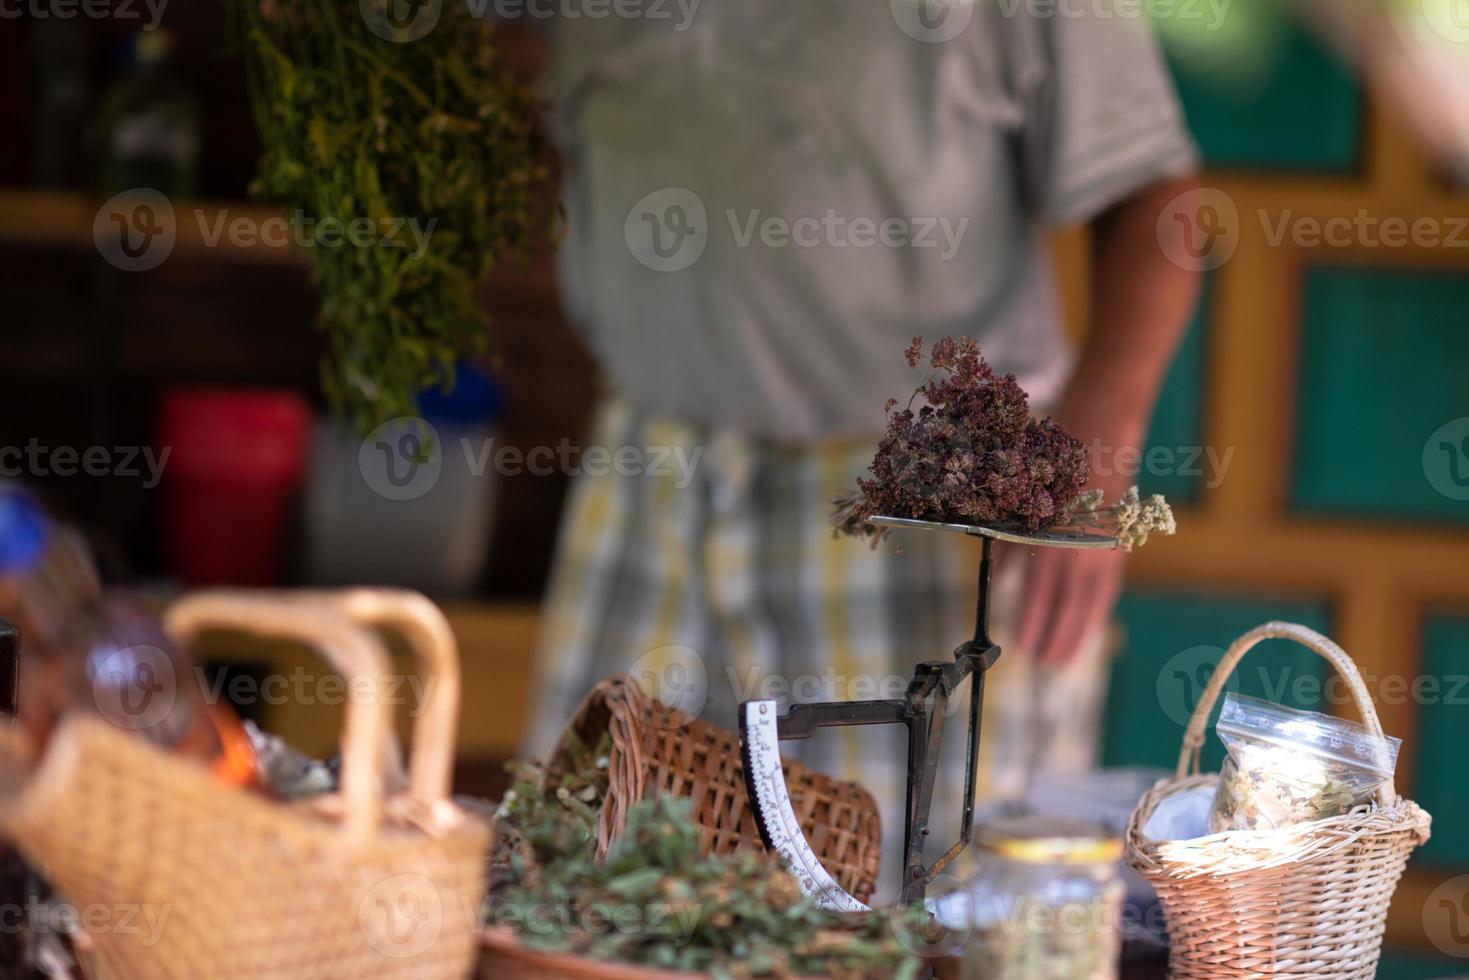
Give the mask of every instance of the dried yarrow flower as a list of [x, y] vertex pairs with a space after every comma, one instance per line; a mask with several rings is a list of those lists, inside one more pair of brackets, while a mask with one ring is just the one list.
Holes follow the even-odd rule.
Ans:
[[[858, 479], [858, 491], [835, 501], [834, 526], [843, 533], [877, 536], [881, 532], [866, 521], [875, 514], [976, 524], [1011, 524], [1029, 532], [1067, 519], [1086, 483], [1089, 459], [1085, 446], [1050, 418], [1038, 420], [1030, 416], [1027, 396], [1013, 375], [998, 376], [981, 357], [977, 341], [967, 338], [944, 338], [934, 343], [928, 359], [933, 373], [915, 391], [901, 411], [889, 400], [887, 430], [871, 465], [871, 476]], [[910, 366], [917, 367], [922, 358], [922, 338], [916, 338], [904, 353]], [[913, 403], [921, 396], [923, 403], [915, 413]]]
[[1072, 513], [1066, 523], [1080, 526], [1093, 527], [1115, 535], [1122, 550], [1129, 552], [1145, 543], [1151, 533], [1170, 535], [1176, 533], [1176, 522], [1171, 509], [1162, 495], [1153, 494], [1145, 501], [1141, 501], [1137, 486], [1132, 486], [1118, 502], [1108, 507], [1101, 507], [1103, 495], [1101, 490], [1089, 490], [1077, 499]]

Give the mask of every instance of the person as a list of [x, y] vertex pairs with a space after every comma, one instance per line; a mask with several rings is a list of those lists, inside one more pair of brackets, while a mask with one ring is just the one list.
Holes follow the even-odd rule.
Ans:
[[[972, 336], [999, 373], [1014, 372], [1032, 400], [1087, 443], [1109, 449], [1138, 445], [1197, 292], [1196, 274], [1167, 259], [1163, 207], [1191, 187], [1198, 159], [1149, 25], [1105, 6], [974, 3], [743, 0], [695, 5], [685, 18], [653, 18], [653, 5], [598, 19], [561, 17], [550, 26], [552, 125], [563, 154], [568, 233], [559, 260], [565, 307], [602, 365], [610, 385], [589, 442], [619, 464], [586, 468], [571, 489], [544, 611], [525, 751], [544, 755], [584, 694], [602, 676], [629, 670], [667, 700], [732, 729], [739, 701], [771, 695], [785, 702], [900, 696], [917, 661], [943, 658], [972, 632], [977, 546], [958, 535], [907, 533], [899, 550], [832, 536], [830, 502], [867, 469], [884, 425], [884, 401], [906, 398], [922, 379], [902, 358], [912, 337]], [[1105, 680], [1105, 630], [1123, 579], [1123, 555], [1043, 550], [1002, 555], [995, 614], [1005, 655], [988, 676], [980, 785], [985, 796], [1018, 795], [1035, 769], [1078, 770], [1093, 763]], [[790, 748], [812, 767], [865, 784], [882, 806], [885, 875], [900, 864], [905, 732], [877, 726], [825, 733]], [[1078, 353], [1064, 335], [1046, 229], [1082, 223], [1092, 228], [1088, 332]], [[956, 834], [964, 760], [958, 740], [948, 741], [934, 807], [935, 835]], [[1092, 482], [1114, 500], [1130, 483], [1126, 473], [1097, 471]], [[968, 720], [954, 711], [948, 739]]]

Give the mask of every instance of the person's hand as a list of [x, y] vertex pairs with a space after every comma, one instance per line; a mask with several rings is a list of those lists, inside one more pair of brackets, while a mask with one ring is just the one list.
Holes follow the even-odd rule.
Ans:
[[1011, 545], [1006, 561], [1017, 559], [1024, 562], [1023, 589], [1016, 638], [1019, 649], [1032, 652], [1045, 666], [1060, 666], [1077, 654], [1089, 636], [1106, 625], [1120, 593], [1124, 569], [1124, 554], [1120, 551], [1074, 551], [1041, 547], [1028, 554], [1014, 554], [1023, 551], [1023, 546]]
[[[1015, 638], [1020, 650], [1030, 651], [1043, 665], [1054, 667], [1065, 663], [1078, 653], [1088, 638], [1107, 624], [1120, 594], [1125, 570], [1125, 554], [1119, 550], [1079, 551], [1009, 545], [1001, 553], [1000, 562], [1023, 561], [1023, 585]], [[1124, 462], [1131, 455], [1118, 452], [1124, 447], [1137, 448], [1143, 423], [1134, 418], [1110, 418], [1105, 396], [1092, 399], [1080, 385], [1074, 385], [1056, 418], [1087, 445], [1092, 460], [1089, 487], [1103, 490], [1105, 505], [1116, 501], [1132, 483], [1135, 475]]]

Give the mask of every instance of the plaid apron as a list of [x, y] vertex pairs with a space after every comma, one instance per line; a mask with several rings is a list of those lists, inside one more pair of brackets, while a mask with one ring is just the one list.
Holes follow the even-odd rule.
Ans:
[[[917, 661], [946, 659], [973, 631], [980, 544], [961, 535], [926, 531], [895, 532], [874, 550], [867, 541], [832, 536], [829, 502], [868, 469], [875, 447], [870, 442], [781, 445], [644, 415], [619, 399], [603, 404], [569, 498], [539, 640], [524, 753], [543, 757], [554, 744], [583, 694], [599, 679], [616, 672], [633, 673], [655, 696], [727, 728], [737, 728], [737, 705], [750, 698], [773, 697], [781, 702], [902, 697]], [[1052, 772], [1082, 771], [1094, 764], [1106, 675], [1102, 631], [1061, 670], [1036, 670], [1030, 657], [1007, 641], [1019, 583], [1020, 562], [1009, 561], [996, 579], [991, 612], [992, 633], [1005, 652], [986, 679], [978, 796], [999, 801], [1023, 794], [1033, 764]], [[901, 863], [907, 732], [896, 725], [821, 731], [808, 740], [783, 743], [782, 752], [828, 774], [862, 782], [879, 802], [884, 836], [880, 891], [893, 888]], [[929, 861], [959, 836], [968, 681], [952, 698], [932, 810]]]

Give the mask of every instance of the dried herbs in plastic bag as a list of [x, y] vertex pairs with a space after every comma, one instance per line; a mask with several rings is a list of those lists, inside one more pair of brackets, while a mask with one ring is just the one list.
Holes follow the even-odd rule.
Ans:
[[1216, 729], [1227, 750], [1209, 820], [1210, 833], [1238, 830], [1276, 829], [1343, 814], [1371, 799], [1382, 784], [1392, 778], [1401, 739], [1371, 733], [1363, 725], [1324, 714], [1290, 708], [1231, 692], [1226, 696]]

